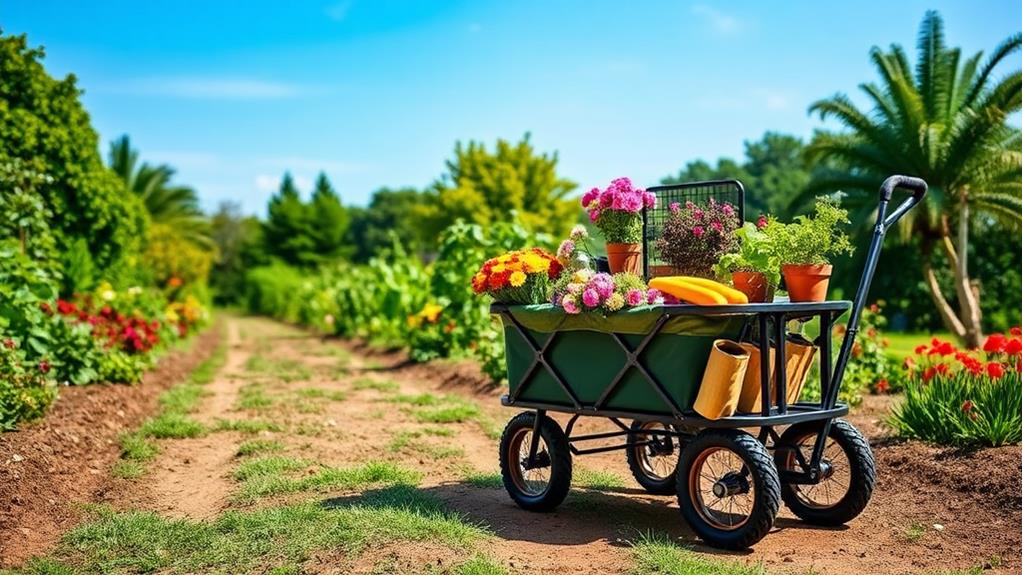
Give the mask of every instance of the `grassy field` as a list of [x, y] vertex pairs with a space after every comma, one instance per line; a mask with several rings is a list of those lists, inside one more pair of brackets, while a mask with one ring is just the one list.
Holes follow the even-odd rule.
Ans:
[[890, 344], [887, 350], [889, 355], [900, 362], [906, 357], [914, 354], [914, 348], [922, 344], [926, 344], [930, 342], [932, 338], [936, 337], [943, 340], [948, 340], [955, 341], [954, 337], [948, 332], [939, 332], [931, 334], [927, 333], [885, 332], [883, 334], [888, 340]]

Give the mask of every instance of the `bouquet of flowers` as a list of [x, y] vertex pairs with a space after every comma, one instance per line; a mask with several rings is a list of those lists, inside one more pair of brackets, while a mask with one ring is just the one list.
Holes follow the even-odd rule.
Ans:
[[616, 274], [596, 273], [591, 267], [592, 255], [587, 241], [588, 235], [584, 226], [575, 226], [568, 239], [562, 242], [557, 252], [558, 261], [565, 267], [564, 272], [554, 285], [551, 296], [551, 303], [563, 307], [566, 313], [575, 314], [585, 311], [615, 312], [625, 307], [634, 307], [645, 304], [654, 304], [663, 303], [663, 298], [658, 290], [648, 289], [642, 279], [634, 274], [625, 272]]
[[472, 289], [477, 294], [488, 294], [500, 303], [531, 304], [542, 303], [546, 300], [552, 284], [561, 274], [563, 266], [551, 253], [539, 248], [512, 251], [486, 261], [478, 272], [472, 277]]
[[656, 204], [656, 194], [634, 187], [629, 178], [617, 178], [604, 190], [594, 188], [582, 196], [581, 203], [588, 213], [590, 218], [603, 233], [608, 243], [636, 243], [641, 241], [642, 224], [641, 213], [644, 208], [653, 208]]
[[661, 257], [673, 267], [678, 275], [714, 278], [712, 268], [724, 254], [735, 252], [739, 246], [735, 232], [740, 226], [738, 214], [730, 203], [719, 203], [711, 198], [706, 206], [699, 206], [688, 200], [684, 206], [673, 202], [669, 207], [671, 212], [656, 243], [656, 247]]

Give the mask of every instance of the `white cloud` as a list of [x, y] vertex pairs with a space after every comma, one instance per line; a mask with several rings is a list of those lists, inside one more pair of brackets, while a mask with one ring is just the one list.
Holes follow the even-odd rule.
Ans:
[[339, 22], [344, 20], [347, 16], [352, 6], [352, 1], [348, 0], [342, 0], [342, 1], [334, 3], [326, 7], [325, 11], [327, 16], [331, 19]]
[[261, 192], [275, 192], [279, 187], [282, 177], [281, 175], [276, 175], [260, 174], [254, 177], [254, 182], [255, 188]]
[[703, 17], [717, 33], [725, 34], [729, 34], [737, 32], [743, 27], [743, 23], [734, 17], [705, 4], [697, 4], [692, 7], [692, 12], [697, 15]]
[[172, 77], [150, 77], [104, 86], [101, 90], [116, 93], [155, 96], [165, 96], [194, 99], [256, 100], [293, 98], [307, 92], [305, 88], [294, 84], [251, 78], [198, 77], [190, 76], [176, 76]]

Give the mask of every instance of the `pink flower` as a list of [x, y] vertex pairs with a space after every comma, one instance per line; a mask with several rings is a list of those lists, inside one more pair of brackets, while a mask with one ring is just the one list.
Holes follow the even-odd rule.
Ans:
[[680, 204], [677, 202], [672, 202], [669, 206], [670, 211], [673, 213], [678, 213], [680, 210]]
[[729, 204], [725, 204], [722, 208], [723, 213], [728, 216], [730, 216], [734, 214], [734, 210], [732, 206]]
[[697, 220], [702, 220], [704, 216], [704, 212], [701, 209], [697, 208], [693, 210], [692, 209], [693, 215]]
[[565, 297], [562, 301], [562, 306], [566, 313], [571, 314], [577, 314], [581, 311], [578, 306], [576, 302], [571, 298]]
[[600, 298], [599, 294], [595, 288], [591, 287], [584, 290], [582, 296], [582, 300], [585, 306], [592, 308], [598, 306], [600, 302]]
[[604, 273], [600, 273], [595, 275], [589, 283], [590, 287], [596, 290], [598, 296], [602, 299], [608, 298], [613, 292], [615, 288], [615, 283], [613, 279], [609, 274]]
[[657, 199], [655, 194], [651, 192], [644, 192], [644, 202], [646, 208], [655, 208]]
[[766, 227], [768, 223], [766, 218], [765, 215], [760, 215], [757, 221], [756, 225], [758, 229], [762, 229]]
[[593, 210], [589, 212], [590, 221], [595, 222], [599, 219], [600, 211], [598, 210]]
[[645, 302], [645, 295], [642, 290], [634, 288], [628, 290], [626, 298], [628, 305], [633, 307], [640, 305]]
[[[656, 304], [665, 301], [665, 297], [659, 290], [655, 289], [649, 289], [647, 293], [647, 303], [651, 304]], [[677, 300], [674, 301], [677, 303]]]
[[594, 187], [583, 195], [581, 202], [582, 206], [585, 207], [595, 199], [599, 196], [599, 189]]
[[574, 242], [570, 239], [565, 239], [560, 245], [557, 251], [557, 258], [563, 260], [568, 260], [575, 251], [575, 246]]
[[705, 234], [705, 229], [701, 226], [695, 226], [692, 228], [692, 232], [695, 237], [700, 237]]
[[722, 224], [718, 221], [713, 221], [715, 222], [711, 222], [710, 226], [713, 230], [717, 232], [721, 232], [723, 228]]

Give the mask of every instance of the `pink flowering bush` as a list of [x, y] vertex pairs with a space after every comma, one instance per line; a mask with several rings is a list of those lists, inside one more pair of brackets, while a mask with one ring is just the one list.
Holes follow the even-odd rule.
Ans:
[[621, 273], [613, 275], [605, 273], [596, 273], [588, 269], [580, 269], [571, 274], [564, 274], [561, 280], [556, 283], [551, 298], [551, 302], [564, 308], [567, 314], [578, 314], [584, 312], [612, 313], [625, 308], [641, 306], [663, 304], [663, 298], [658, 290], [648, 289], [642, 279], [631, 273]]
[[590, 219], [600, 229], [608, 243], [636, 243], [641, 241], [642, 225], [641, 213], [646, 208], [653, 208], [656, 204], [656, 195], [634, 186], [629, 178], [617, 178], [605, 189], [593, 188], [582, 197], [581, 203], [588, 213]]
[[739, 248], [738, 240], [735, 234], [741, 223], [734, 207], [728, 203], [718, 203], [712, 197], [704, 207], [689, 201], [684, 206], [673, 202], [669, 207], [671, 213], [664, 225], [656, 245], [661, 258], [674, 267], [679, 275], [714, 278], [713, 267], [723, 255], [734, 252]]

